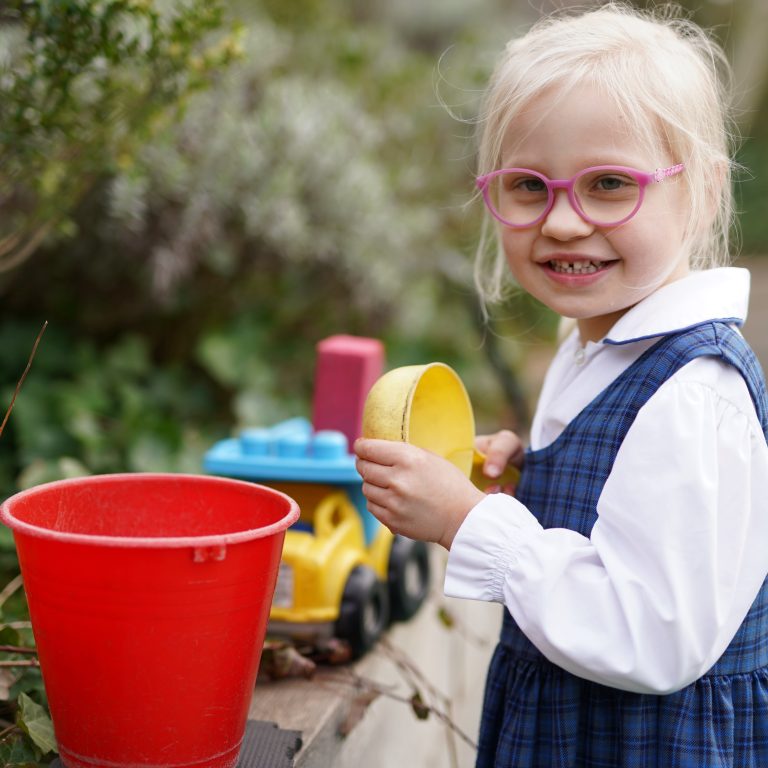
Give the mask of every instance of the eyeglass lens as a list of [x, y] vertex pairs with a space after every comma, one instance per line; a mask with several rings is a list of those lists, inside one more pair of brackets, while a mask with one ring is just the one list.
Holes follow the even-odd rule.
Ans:
[[[583, 214], [593, 222], [609, 225], [621, 221], [633, 213], [640, 199], [641, 187], [637, 180], [623, 171], [616, 169], [587, 171], [576, 178], [574, 184], [574, 196]], [[509, 171], [498, 175], [489, 182], [488, 199], [499, 218], [515, 226], [524, 226], [532, 224], [544, 213], [550, 199], [546, 183], [541, 177], [522, 171]]]

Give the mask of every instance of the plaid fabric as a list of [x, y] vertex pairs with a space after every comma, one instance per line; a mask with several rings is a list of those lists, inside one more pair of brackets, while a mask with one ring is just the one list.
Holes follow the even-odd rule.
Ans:
[[[707, 674], [683, 690], [667, 696], [641, 695], [603, 686], [572, 675], [547, 661], [522, 633], [506, 610], [499, 644], [489, 667], [476, 768], [768, 768], [768, 586], [766, 582], [728, 649]], [[528, 453], [517, 496], [546, 527], [567, 527], [588, 536], [596, 520], [596, 504], [620, 446], [640, 408], [672, 374], [689, 361], [704, 355], [720, 357], [743, 373], [765, 433], [768, 437], [768, 398], [763, 374], [755, 356], [740, 335], [723, 323], [711, 322], [662, 338], [622, 374], [569, 424], [553, 445]]]

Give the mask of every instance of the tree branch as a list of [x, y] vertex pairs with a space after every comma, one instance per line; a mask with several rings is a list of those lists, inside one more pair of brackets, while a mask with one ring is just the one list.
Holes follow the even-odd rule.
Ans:
[[16, 235], [9, 236], [0, 241], [0, 274], [7, 272], [17, 267], [32, 255], [52, 228], [54, 222], [50, 221], [45, 224], [39, 226], [24, 244], [17, 248], [20, 240], [20, 236]]
[[0, 740], [4, 739], [7, 736], [15, 731], [20, 730], [16, 724], [12, 724], [0, 731]]

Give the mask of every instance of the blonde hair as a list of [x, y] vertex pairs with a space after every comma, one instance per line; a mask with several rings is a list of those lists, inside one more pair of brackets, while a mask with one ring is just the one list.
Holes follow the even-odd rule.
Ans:
[[[623, 4], [612, 2], [592, 10], [548, 17], [537, 22], [525, 35], [509, 42], [489, 81], [479, 119], [478, 175], [501, 168], [501, 146], [509, 125], [528, 103], [547, 88], [568, 89], [587, 81], [612, 98], [644, 147], [655, 150], [663, 146], [676, 162], [685, 162], [684, 182], [691, 208], [685, 237], [692, 269], [720, 266], [728, 262], [730, 232], [733, 219], [733, 201], [731, 189], [731, 143], [735, 135], [728, 105], [730, 90], [730, 68], [722, 49], [698, 26], [682, 16], [675, 6], [666, 6], [662, 11], [644, 12]], [[480, 294], [487, 302], [502, 299], [509, 276], [495, 225], [486, 214], [475, 266], [475, 281]]]

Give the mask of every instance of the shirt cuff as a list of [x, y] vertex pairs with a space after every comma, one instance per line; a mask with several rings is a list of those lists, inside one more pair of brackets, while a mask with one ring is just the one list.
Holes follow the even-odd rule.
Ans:
[[452, 543], [448, 558], [444, 586], [446, 596], [504, 603], [504, 576], [516, 560], [516, 553], [522, 535], [541, 531], [542, 527], [525, 506], [507, 494], [497, 493], [488, 495], [471, 510], [460, 527]]

